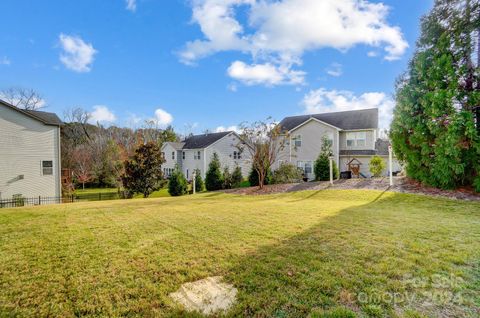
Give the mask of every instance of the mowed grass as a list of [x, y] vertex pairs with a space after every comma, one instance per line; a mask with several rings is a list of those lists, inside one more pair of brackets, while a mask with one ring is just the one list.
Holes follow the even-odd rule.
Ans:
[[219, 275], [238, 289], [238, 303], [224, 316], [287, 317], [346, 317], [346, 311], [362, 317], [478, 317], [480, 304], [480, 204], [410, 195], [358, 190], [337, 190], [261, 196], [237, 196], [218, 193], [210, 193], [174, 198], [143, 199], [96, 202], [0, 210], [0, 316], [106, 316], [156, 316], [185, 317], [194, 316], [172, 302], [168, 295], [178, 289], [182, 283]]

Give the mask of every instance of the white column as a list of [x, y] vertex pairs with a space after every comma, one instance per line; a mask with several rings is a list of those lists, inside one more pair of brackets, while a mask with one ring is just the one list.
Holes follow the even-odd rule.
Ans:
[[388, 147], [389, 155], [389, 182], [390, 186], [393, 186], [393, 167], [392, 160], [392, 147], [390, 146]]
[[195, 179], [196, 175], [196, 171], [194, 170], [192, 174], [192, 186], [193, 194], [197, 193], [196, 192], [195, 188], [195, 184], [196, 180]]

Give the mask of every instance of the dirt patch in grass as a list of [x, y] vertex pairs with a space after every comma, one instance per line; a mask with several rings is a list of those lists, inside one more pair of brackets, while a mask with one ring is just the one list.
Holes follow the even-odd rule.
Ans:
[[177, 292], [170, 294], [170, 297], [176, 302], [182, 305], [187, 311], [194, 312], [199, 312], [205, 315], [208, 315], [218, 313], [222, 311], [226, 311], [235, 303], [237, 291], [232, 285], [222, 282], [223, 277], [219, 276], [214, 277], [210, 277], [200, 280], [183, 284]]
[[328, 189], [337, 190], [363, 189], [374, 190], [388, 191], [404, 193], [420, 194], [438, 197], [444, 197], [454, 199], [465, 200], [480, 201], [480, 194], [474, 192], [473, 188], [462, 188], [455, 190], [443, 190], [431, 187], [425, 186], [418, 182], [405, 177], [394, 177], [394, 186], [390, 187], [388, 178], [354, 179], [343, 179], [334, 181], [333, 186], [328, 182], [310, 182], [287, 184], [268, 185], [261, 189], [254, 187], [234, 189], [224, 191], [227, 193], [245, 195], [263, 195], [268, 194], [292, 192], [308, 190], [315, 190], [315, 191]]

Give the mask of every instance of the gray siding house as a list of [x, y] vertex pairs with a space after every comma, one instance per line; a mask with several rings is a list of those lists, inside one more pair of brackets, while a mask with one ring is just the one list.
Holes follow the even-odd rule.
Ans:
[[[369, 162], [372, 156], [378, 155], [388, 161], [388, 142], [378, 139], [378, 109], [369, 109], [287, 117], [279, 123], [288, 138], [285, 142], [285, 146], [279, 155], [273, 169], [278, 167], [282, 162], [290, 162], [303, 170], [307, 178], [314, 179], [313, 165], [320, 152], [322, 138], [326, 137], [331, 142], [334, 159], [340, 171], [349, 171], [349, 163], [353, 161], [360, 164], [360, 172], [365, 176], [370, 176], [369, 167]], [[395, 160], [393, 171], [401, 171], [400, 165]]]
[[240, 153], [237, 146], [241, 141], [239, 136], [232, 130], [227, 132], [211, 133], [199, 135], [195, 135], [187, 138], [182, 142], [166, 142], [162, 147], [162, 153], [166, 162], [162, 165], [165, 177], [169, 177], [177, 165], [188, 180], [191, 180], [193, 171], [197, 169], [200, 170], [202, 178], [205, 178], [205, 174], [207, 170], [214, 153], [218, 154], [222, 169], [228, 167], [231, 173], [237, 165], [241, 168], [243, 177], [247, 177], [250, 170], [251, 164], [247, 152]]
[[55, 114], [45, 112], [19, 109], [1, 100], [0, 102], [0, 199], [10, 199], [15, 195], [21, 195], [25, 197], [61, 197], [60, 134], [60, 127], [63, 123]]

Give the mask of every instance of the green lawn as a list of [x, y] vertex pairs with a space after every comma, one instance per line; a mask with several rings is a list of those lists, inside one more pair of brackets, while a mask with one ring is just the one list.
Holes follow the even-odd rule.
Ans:
[[226, 316], [287, 317], [349, 317], [340, 313], [345, 308], [361, 317], [478, 317], [480, 304], [480, 204], [411, 195], [358, 190], [346, 191], [337, 190], [263, 196], [237, 196], [218, 193], [209, 193], [193, 196], [94, 202], [0, 210], [0, 316], [182, 316], [188, 316], [167, 297], [183, 283], [221, 274], [238, 289], [238, 302]]
[[[81, 198], [86, 196], [87, 197], [94, 195], [98, 195], [99, 193], [104, 194], [110, 194], [110, 193], [114, 194], [118, 193], [118, 189], [116, 188], [88, 188], [84, 189], [76, 189], [75, 191], [75, 195], [79, 196]], [[150, 198], [170, 197], [170, 195], [167, 188], [164, 188], [154, 192], [150, 195]], [[143, 195], [139, 194], [138, 194], [133, 197], [136, 198], [143, 198]], [[91, 201], [97, 201], [96, 197]]]

